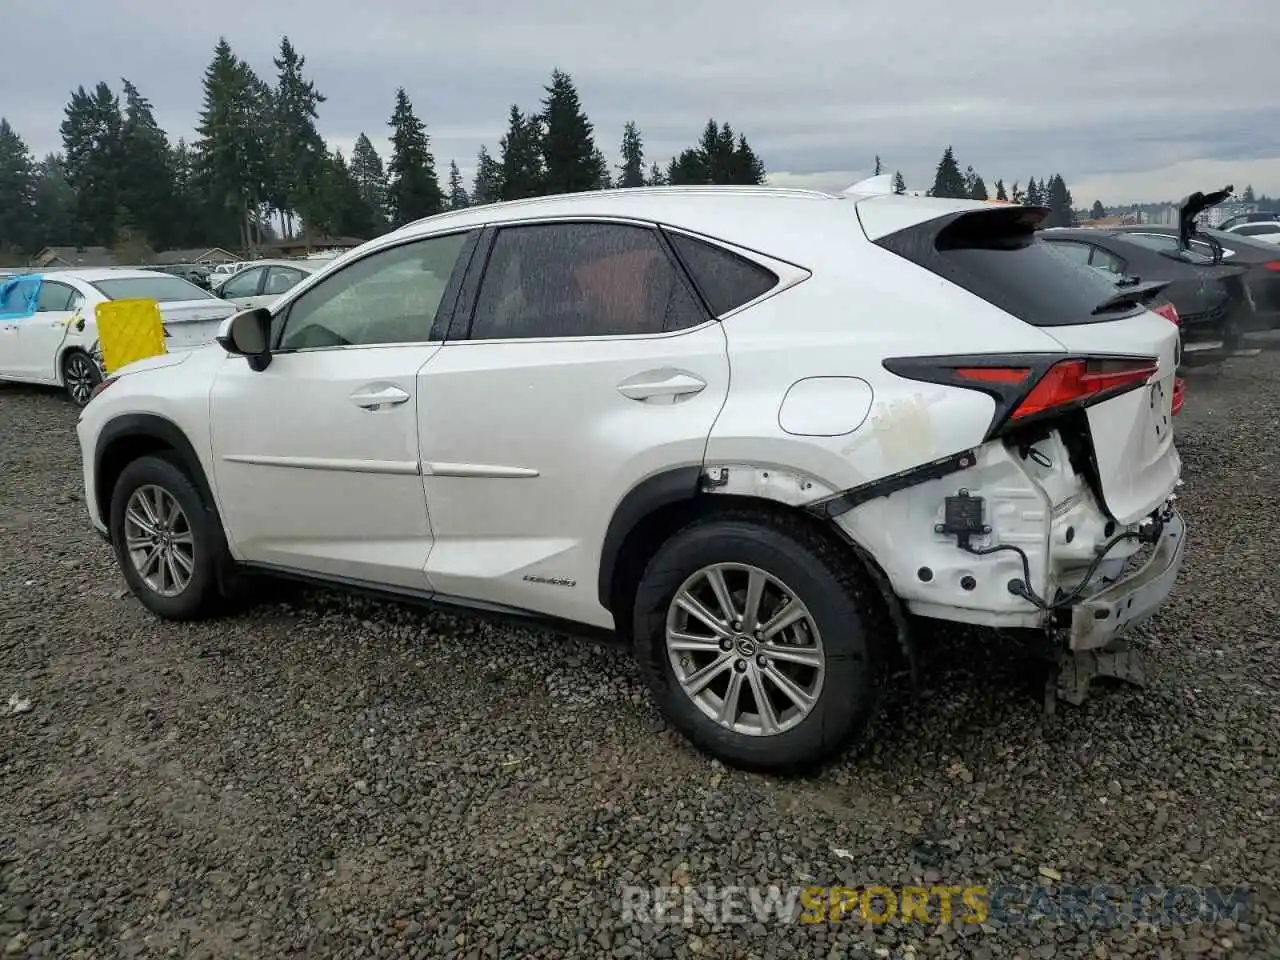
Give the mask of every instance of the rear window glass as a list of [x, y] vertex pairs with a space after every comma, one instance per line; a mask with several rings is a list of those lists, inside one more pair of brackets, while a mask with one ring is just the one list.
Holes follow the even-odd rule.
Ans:
[[215, 299], [213, 295], [199, 287], [178, 277], [163, 275], [152, 277], [133, 277], [106, 279], [93, 282], [93, 286], [110, 300], [133, 299], [150, 299], [162, 302], [208, 299]]
[[779, 278], [771, 271], [743, 257], [715, 245], [679, 233], [668, 233], [669, 237], [679, 256], [714, 315], [719, 316], [763, 295], [777, 285]]
[[1081, 324], [1117, 319], [1142, 309], [1131, 303], [1095, 316], [1094, 309], [1117, 294], [1116, 282], [1092, 267], [1073, 261], [1069, 255], [1034, 234], [1024, 208], [1005, 207], [922, 223], [879, 239], [877, 243], [1033, 326], [1044, 327]]

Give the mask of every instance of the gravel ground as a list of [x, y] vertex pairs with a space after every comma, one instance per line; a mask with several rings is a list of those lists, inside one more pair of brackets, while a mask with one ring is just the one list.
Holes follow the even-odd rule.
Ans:
[[[197, 626], [160, 624], [124, 593], [108, 550], [87, 527], [71, 407], [51, 392], [0, 386], [0, 956], [828, 957], [1079, 957], [1280, 956], [1280, 706], [1279, 599], [1273, 550], [1280, 521], [1280, 354], [1269, 353], [1196, 378], [1179, 425], [1192, 544], [1176, 598], [1141, 634], [1148, 648], [1149, 688], [1106, 687], [1085, 705], [1043, 720], [1036, 667], [1010, 644], [945, 634], [932, 637], [920, 702], [895, 692], [871, 748], [805, 780], [780, 780], [720, 769], [661, 726], [630, 660], [617, 648], [314, 592], [295, 592], [237, 619]], [[1069, 922], [911, 924], [641, 923], [625, 914], [621, 885], [1032, 884], [1051, 886], [1213, 884], [1254, 889], [1242, 919], [1088, 929]], [[29, 713], [8, 711], [11, 692], [31, 700]]]

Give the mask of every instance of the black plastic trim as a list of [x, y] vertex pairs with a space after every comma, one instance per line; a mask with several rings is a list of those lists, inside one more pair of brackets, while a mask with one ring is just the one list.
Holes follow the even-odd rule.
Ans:
[[208, 509], [216, 513], [216, 506], [212, 491], [201, 462], [192, 444], [179, 426], [166, 418], [153, 414], [132, 413], [122, 415], [109, 421], [99, 433], [94, 452], [94, 488], [99, 514], [104, 523], [109, 523], [111, 490], [104, 490], [101, 480], [104, 461], [110, 449], [117, 441], [133, 438], [145, 438], [160, 441], [175, 451], [182, 460]]
[[824, 519], [834, 519], [869, 501], [970, 468], [976, 464], [977, 456], [973, 450], [964, 450], [913, 468], [853, 487], [806, 505], [804, 509]]
[[480, 287], [487, 270], [497, 233], [495, 226], [486, 225], [479, 232], [476, 245], [460, 286], [459, 294], [450, 323], [444, 338], [446, 342], [469, 340]]
[[611, 610], [612, 586], [622, 548], [628, 536], [648, 516], [662, 507], [684, 500], [691, 500], [700, 495], [701, 466], [688, 466], [673, 469], [649, 477], [632, 488], [617, 504], [603, 539], [597, 585], [599, 602], [607, 610]]
[[446, 337], [459, 299], [462, 286], [474, 256], [481, 230], [473, 229], [468, 234], [443, 292], [438, 310], [429, 335], [430, 341], [443, 341]]
[[240, 569], [253, 573], [266, 574], [305, 584], [338, 588], [375, 599], [410, 603], [426, 607], [464, 613], [499, 622], [539, 627], [568, 635], [611, 640], [617, 636], [614, 631], [517, 607], [432, 592], [425, 587], [421, 590], [377, 584], [354, 578], [310, 573], [272, 564], [250, 563], [240, 565]]

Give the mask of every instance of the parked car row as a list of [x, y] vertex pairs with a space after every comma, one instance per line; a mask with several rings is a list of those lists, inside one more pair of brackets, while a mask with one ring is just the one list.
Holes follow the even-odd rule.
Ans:
[[[634, 646], [660, 709], [691, 740], [728, 763], [776, 769], [819, 761], [861, 734], [875, 709], [893, 651], [917, 657], [912, 623], [917, 616], [1018, 631], [1062, 657], [1088, 658], [1159, 607], [1174, 587], [1186, 531], [1172, 500], [1181, 464], [1172, 440], [1178, 327], [1042, 240], [1043, 208], [894, 196], [887, 176], [837, 195], [759, 187], [636, 188], [486, 205], [413, 222], [309, 273], [275, 300], [224, 320], [215, 346], [136, 362], [98, 384], [78, 423], [90, 522], [112, 545], [131, 592], [158, 616], [180, 620], [214, 615], [255, 576], [278, 575], [467, 610], [618, 632]], [[276, 264], [263, 264], [245, 299], [263, 296]]]
[[1043, 239], [1080, 264], [1086, 264], [1115, 278], [1119, 292], [1173, 307], [1182, 331], [1182, 363], [1187, 366], [1221, 362], [1229, 357], [1257, 353], [1250, 341], [1253, 335], [1280, 328], [1280, 248], [1263, 237], [1244, 232], [1252, 227], [1280, 226], [1276, 224], [1240, 221], [1228, 231], [1195, 227], [1195, 217], [1230, 194], [1230, 188], [1211, 195], [1193, 194], [1180, 207], [1180, 226], [1135, 225], [1104, 228], [1053, 228], [1042, 231]]

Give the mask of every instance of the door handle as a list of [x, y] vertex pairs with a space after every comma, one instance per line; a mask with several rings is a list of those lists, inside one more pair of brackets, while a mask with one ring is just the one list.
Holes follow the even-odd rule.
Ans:
[[634, 382], [625, 382], [617, 387], [618, 391], [622, 396], [639, 401], [660, 397], [673, 397], [698, 393], [707, 386], [705, 381], [689, 374], [675, 373], [658, 380]]
[[403, 403], [410, 399], [410, 394], [402, 389], [392, 385], [375, 390], [368, 390], [354, 393], [349, 397], [356, 405], [365, 409], [372, 410], [398, 405]]

